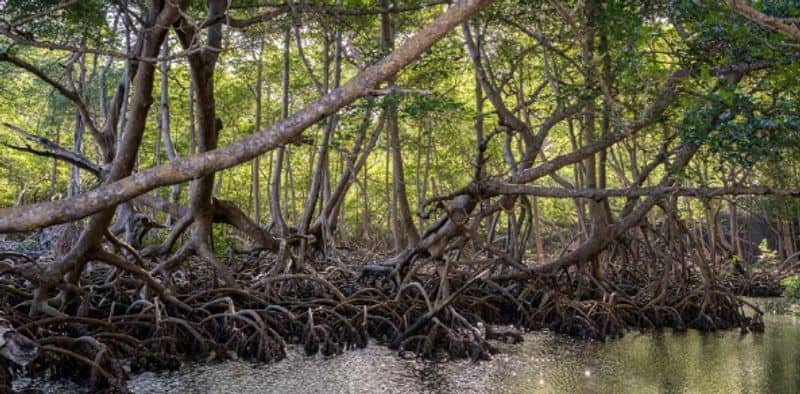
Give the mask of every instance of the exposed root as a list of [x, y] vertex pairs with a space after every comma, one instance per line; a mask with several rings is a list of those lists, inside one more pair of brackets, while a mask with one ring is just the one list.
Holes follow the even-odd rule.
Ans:
[[[0, 305], [17, 331], [37, 342], [44, 351], [39, 360], [28, 367], [34, 373], [47, 370], [55, 376], [67, 377], [95, 387], [123, 391], [126, 374], [120, 363], [126, 359], [132, 371], [177, 368], [184, 359], [212, 360], [232, 357], [268, 363], [285, 357], [287, 344], [301, 344], [306, 354], [334, 355], [350, 349], [365, 347], [369, 337], [398, 350], [401, 356], [416, 356], [439, 360], [462, 358], [485, 360], [494, 352], [490, 340], [517, 342], [523, 337], [513, 330], [497, 331], [493, 324], [510, 324], [525, 329], [547, 329], [579, 337], [600, 339], [621, 336], [628, 330], [662, 328], [712, 330], [738, 328], [744, 331], [763, 329], [760, 310], [734, 296], [741, 291], [737, 281], [706, 282], [694, 269], [684, 275], [667, 261], [604, 264], [605, 275], [592, 275], [582, 265], [551, 275], [506, 274], [516, 266], [497, 264], [497, 258], [463, 258], [457, 263], [426, 257], [410, 256], [405, 277], [399, 278], [399, 271], [366, 264], [362, 274], [323, 262], [319, 272], [309, 265], [307, 274], [263, 274], [275, 263], [262, 253], [230, 255], [226, 264], [239, 287], [213, 287], [214, 269], [191, 260], [168, 276], [151, 267], [138, 267], [144, 261], [123, 248], [136, 261], [128, 263], [124, 256], [103, 252], [96, 257], [112, 262], [84, 273], [74, 301], [53, 307], [60, 315], [29, 317], [35, 285], [18, 272], [30, 262], [26, 257], [6, 256], [5, 268], [0, 274]], [[751, 275], [759, 281], [753, 286], [762, 286], [762, 276]]]

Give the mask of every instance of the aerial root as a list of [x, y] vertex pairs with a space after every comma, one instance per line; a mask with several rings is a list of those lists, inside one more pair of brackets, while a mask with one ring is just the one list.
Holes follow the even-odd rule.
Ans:
[[[518, 342], [523, 338], [519, 330], [546, 329], [579, 337], [598, 339], [622, 336], [627, 330], [660, 328], [713, 330], [738, 328], [744, 331], [764, 329], [760, 310], [735, 296], [740, 290], [730, 281], [707, 283], [694, 274], [680, 280], [658, 281], [666, 274], [631, 265], [616, 268], [602, 279], [581, 277], [579, 269], [566, 275], [544, 275], [512, 279], [492, 278], [491, 273], [451, 269], [446, 280], [428, 262], [419, 262], [400, 283], [385, 275], [360, 276], [343, 269], [313, 271], [306, 274], [261, 275], [267, 262], [252, 261], [260, 256], [243, 256], [236, 274], [242, 287], [212, 287], [211, 271], [197, 273], [180, 286], [169, 288], [169, 300], [162, 297], [166, 289], [143, 293], [142, 288], [157, 286], [153, 278], [163, 281], [162, 276], [132, 269], [115, 270], [113, 282], [106, 282], [113, 267], [102, 266], [83, 276], [76, 301], [58, 306], [59, 316], [29, 316], [35, 286], [11, 269], [0, 275], [0, 305], [17, 331], [37, 342], [44, 351], [39, 360], [28, 366], [30, 372], [71, 378], [96, 387], [124, 392], [126, 375], [120, 361], [128, 360], [131, 372], [177, 368], [182, 361], [236, 358], [258, 362], [271, 362], [285, 358], [288, 344], [300, 345], [307, 355], [331, 356], [347, 350], [366, 346], [370, 338], [397, 350], [401, 357], [422, 357], [433, 360], [463, 359], [486, 360], [496, 351], [491, 341]], [[760, 287], [768, 279], [756, 275]]]

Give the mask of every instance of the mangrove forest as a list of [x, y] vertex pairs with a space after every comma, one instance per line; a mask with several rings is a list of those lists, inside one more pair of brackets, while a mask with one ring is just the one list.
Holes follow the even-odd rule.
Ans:
[[[800, 219], [800, 2], [787, 0], [0, 0], [0, 392], [625, 392], [796, 392], [800, 391], [800, 323], [768, 316], [778, 308], [800, 316]], [[625, 351], [650, 347], [681, 359], [641, 361]], [[381, 380], [404, 368], [425, 370], [418, 382]], [[570, 383], [552, 386], [551, 367], [570, 368]], [[720, 376], [739, 376], [737, 368], [761, 373], [729, 387]], [[239, 364], [273, 380], [260, 386], [249, 381]], [[490, 379], [468, 390], [453, 379]], [[742, 358], [737, 362], [722, 361], [710, 347]], [[214, 381], [191, 387], [213, 372]]]

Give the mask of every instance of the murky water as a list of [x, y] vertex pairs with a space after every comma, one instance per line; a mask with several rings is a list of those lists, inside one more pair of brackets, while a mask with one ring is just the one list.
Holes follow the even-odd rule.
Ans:
[[800, 319], [792, 316], [770, 314], [765, 317], [766, 331], [762, 334], [741, 335], [736, 331], [707, 334], [692, 331], [677, 334], [669, 331], [652, 334], [630, 333], [621, 339], [605, 342], [586, 342], [544, 332], [527, 333], [525, 342], [517, 345], [501, 345], [504, 351], [489, 362], [474, 363], [463, 361], [438, 364], [402, 359], [385, 347], [373, 346], [331, 358], [315, 357], [311, 359], [292, 351], [287, 359], [273, 365], [252, 365], [241, 361], [207, 365], [189, 365], [178, 371], [140, 374], [131, 380], [129, 386], [136, 393], [567, 393], [800, 393]]

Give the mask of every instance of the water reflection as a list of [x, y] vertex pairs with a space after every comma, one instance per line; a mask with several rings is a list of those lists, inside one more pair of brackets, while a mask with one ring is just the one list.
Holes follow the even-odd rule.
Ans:
[[800, 321], [795, 317], [769, 314], [765, 319], [766, 333], [742, 335], [735, 331], [707, 334], [691, 331], [684, 333], [661, 332], [654, 334], [630, 333], [621, 339], [605, 342], [585, 342], [543, 332], [527, 334], [524, 344], [503, 346], [504, 351], [491, 362], [475, 363], [464, 361], [436, 364], [401, 359], [393, 352], [383, 347], [373, 346], [331, 358], [307, 358], [293, 351], [286, 360], [270, 365], [252, 365], [241, 362], [188, 366], [179, 371], [166, 373], [146, 373], [133, 378], [129, 387], [136, 393], [470, 393], [715, 393], [800, 393]]

